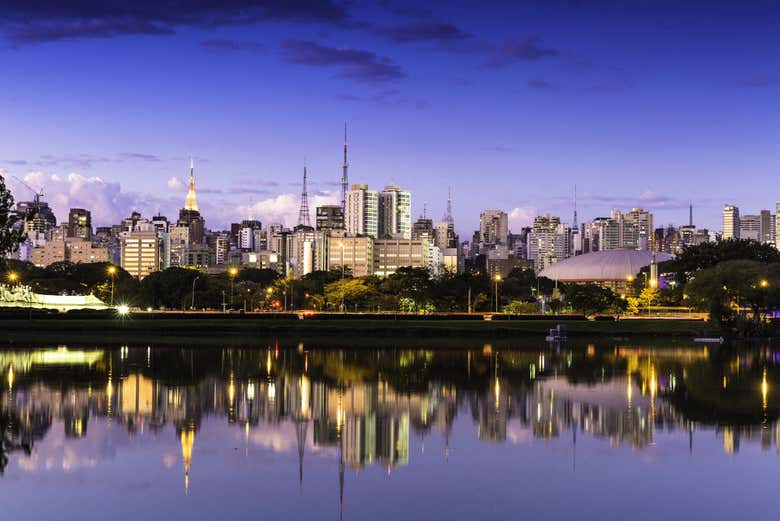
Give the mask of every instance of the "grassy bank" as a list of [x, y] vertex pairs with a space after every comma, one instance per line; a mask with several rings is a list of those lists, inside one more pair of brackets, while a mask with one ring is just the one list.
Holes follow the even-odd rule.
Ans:
[[[219, 342], [242, 343], [274, 338], [329, 338], [333, 340], [344, 339], [352, 343], [363, 340], [382, 339], [503, 339], [524, 338], [543, 341], [549, 329], [560, 322], [553, 320], [464, 321], [460, 320], [405, 320], [401, 321], [348, 319], [323, 321], [288, 319], [254, 319], [226, 320], [218, 317], [201, 317], [184, 320], [163, 318], [145, 319], [31, 319], [8, 319], [0, 321], [0, 341], [6, 344], [36, 339], [40, 340], [110, 342], [125, 341], [159, 343], [212, 343]], [[719, 335], [710, 324], [702, 321], [647, 319], [643, 320], [603, 321], [566, 321], [569, 337], [628, 337], [632, 336], [678, 338], [690, 339], [694, 337]]]

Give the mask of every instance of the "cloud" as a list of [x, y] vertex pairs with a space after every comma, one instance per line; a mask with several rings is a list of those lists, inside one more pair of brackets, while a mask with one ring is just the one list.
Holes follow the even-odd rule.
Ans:
[[29, 166], [35, 169], [45, 170], [55, 168], [82, 170], [90, 169], [98, 165], [115, 164], [129, 162], [149, 162], [158, 163], [164, 160], [158, 156], [153, 154], [133, 152], [122, 152], [111, 156], [98, 156], [86, 153], [76, 154], [69, 154], [58, 156], [50, 154], [45, 154], [40, 156], [36, 159], [26, 160], [2, 160], [3, 163], [19, 166]]
[[10, 0], [0, 4], [0, 30], [13, 45], [26, 45], [54, 41], [93, 38], [108, 38], [123, 35], [153, 34], [158, 35], [174, 34], [178, 27], [195, 27], [204, 28], [269, 21], [298, 21], [340, 25], [348, 25], [351, 21], [345, 5], [332, 0], [231, 0], [227, 2], [216, 0], [205, 0], [194, 2], [187, 0], [170, 0], [163, 2], [152, 0], [136, 0], [132, 2], [108, 2], [101, 0], [77, 0], [65, 2], [45, 2], [33, 0]]
[[462, 30], [453, 24], [444, 22], [429, 22], [422, 21], [400, 26], [388, 27], [380, 30], [381, 33], [392, 41], [396, 43], [434, 42], [444, 44], [463, 41], [473, 38], [473, 35]]
[[406, 77], [406, 73], [394, 62], [388, 58], [379, 56], [373, 52], [343, 47], [339, 48], [324, 46], [311, 41], [297, 40], [287, 40], [282, 45], [283, 59], [288, 63], [320, 67], [332, 67], [337, 69], [340, 77], [359, 82], [367, 82], [371, 83], [395, 81]]
[[[297, 223], [300, 201], [299, 196], [287, 193], [278, 195], [258, 201], [250, 205], [239, 206], [236, 211], [237, 215], [248, 216], [259, 219], [264, 223], [280, 222], [290, 227]], [[327, 191], [313, 195], [309, 201], [309, 207], [312, 218], [316, 207], [321, 205], [338, 204], [340, 197], [338, 191]]]
[[167, 184], [168, 188], [175, 191], [179, 192], [187, 190], [187, 185], [179, 178], [174, 176], [168, 179]]
[[545, 80], [539, 79], [530, 79], [527, 83], [528, 87], [535, 90], [551, 90], [555, 87], [549, 82]]
[[341, 93], [336, 95], [336, 98], [343, 101], [347, 101], [369, 103], [382, 106], [411, 108], [420, 110], [430, 108], [431, 104], [428, 100], [411, 97], [401, 94], [399, 90], [392, 89], [365, 96], [349, 93]]
[[264, 49], [263, 45], [259, 43], [234, 40], [230, 39], [215, 38], [201, 41], [200, 45], [205, 48], [210, 50], [231, 52], [244, 51], [256, 51]]
[[510, 65], [522, 61], [536, 61], [544, 58], [560, 56], [560, 52], [556, 49], [542, 46], [540, 36], [532, 36], [527, 38], [512, 40], [496, 50], [493, 56], [485, 64], [492, 67], [498, 67]]
[[517, 231], [524, 227], [531, 226], [534, 218], [537, 214], [536, 209], [528, 207], [516, 207], [509, 211], [508, 216], [509, 226], [510, 230]]
[[[86, 208], [92, 212], [93, 223], [100, 225], [116, 224], [133, 209], [142, 209], [155, 202], [160, 203], [161, 199], [128, 192], [123, 192], [119, 183], [107, 181], [99, 177], [73, 173], [63, 176], [36, 171], [28, 173], [22, 180], [32, 188], [43, 188], [44, 200], [48, 202], [60, 222], [67, 219], [69, 208]], [[29, 189], [23, 186], [11, 177], [9, 182], [16, 201], [29, 200], [32, 196]]]
[[501, 153], [505, 153], [517, 151], [515, 147], [504, 145], [495, 145], [493, 146], [483, 147], [483, 150], [488, 151]]

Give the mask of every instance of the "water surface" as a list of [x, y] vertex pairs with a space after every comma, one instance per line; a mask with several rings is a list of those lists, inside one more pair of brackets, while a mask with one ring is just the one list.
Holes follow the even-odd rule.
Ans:
[[430, 349], [423, 347], [329, 348], [283, 342], [249, 348], [187, 348], [55, 346], [0, 351], [0, 417], [4, 434], [0, 495], [6, 519], [192, 519], [395, 519], [748, 519], [777, 519], [780, 460], [778, 419], [779, 353], [771, 347], [646, 346], [607, 341], [553, 348], [543, 344], [514, 349], [488, 345]]

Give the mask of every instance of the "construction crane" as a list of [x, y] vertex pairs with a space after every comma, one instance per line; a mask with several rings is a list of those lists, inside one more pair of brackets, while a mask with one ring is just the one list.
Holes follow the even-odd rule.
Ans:
[[11, 176], [28, 189], [34, 194], [33, 206], [36, 211], [40, 209], [40, 201], [44, 194], [43, 189], [36, 190], [33, 188], [23, 180], [17, 177], [18, 176]]

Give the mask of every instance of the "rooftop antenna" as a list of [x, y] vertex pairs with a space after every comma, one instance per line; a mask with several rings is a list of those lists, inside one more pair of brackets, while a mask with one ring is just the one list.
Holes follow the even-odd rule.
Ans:
[[577, 229], [578, 225], [577, 204], [577, 188], [575, 183], [574, 190], [574, 207], [573, 224], [573, 228]]
[[452, 214], [452, 206], [451, 187], [448, 187], [448, 193], [447, 208], [444, 220], [445, 221], [451, 224], [455, 221], [454, 220]]
[[342, 212], [345, 213], [346, 207], [346, 193], [348, 189], [348, 167], [347, 152], [348, 148], [347, 133], [347, 125], [345, 122], [344, 129], [343, 159], [342, 169], [343, 169], [341, 181], [341, 192], [342, 198], [341, 200]]
[[309, 211], [307, 189], [307, 170], [305, 158], [304, 159], [303, 184], [301, 198], [298, 221], [299, 226], [311, 227], [310, 215]]

